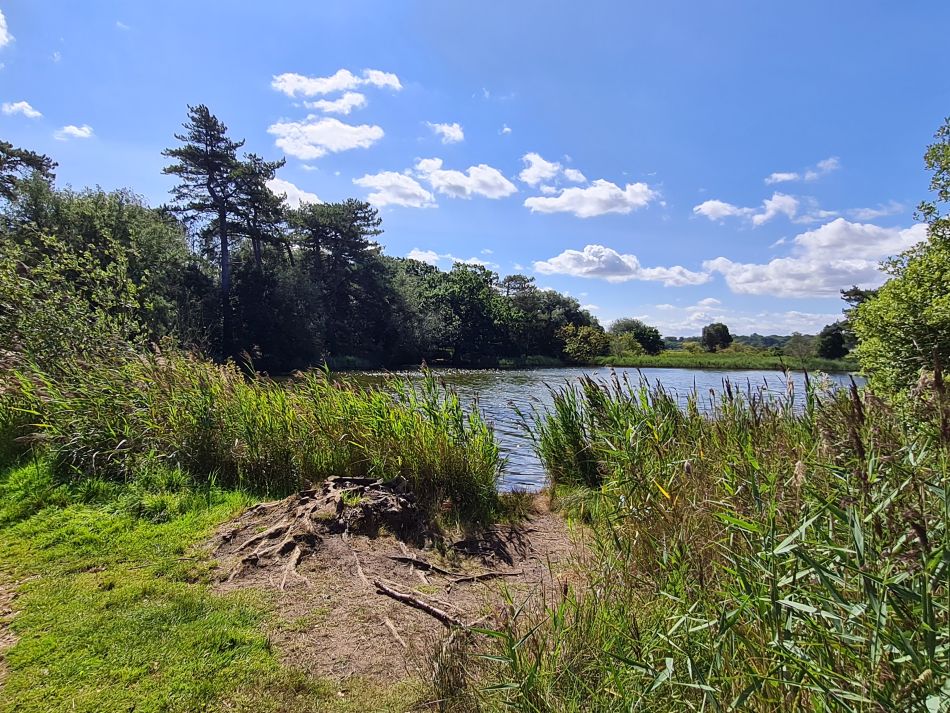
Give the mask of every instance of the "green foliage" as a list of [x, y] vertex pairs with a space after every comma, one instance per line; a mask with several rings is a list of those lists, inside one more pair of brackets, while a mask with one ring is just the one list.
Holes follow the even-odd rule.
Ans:
[[264, 494], [286, 494], [332, 475], [403, 477], [424, 506], [436, 510], [448, 501], [455, 516], [468, 520], [491, 520], [497, 503], [495, 489], [501, 463], [493, 433], [475, 408], [467, 411], [458, 399], [427, 375], [419, 388], [395, 378], [378, 389], [365, 389], [332, 380], [327, 374], [316, 372], [287, 385], [260, 378], [249, 382], [232, 366], [218, 366], [173, 352], [100, 363], [94, 370], [70, 363], [61, 364], [55, 375], [27, 366], [4, 379], [8, 408], [29, 418], [29, 432], [49, 450], [57, 477], [67, 481], [98, 479], [124, 481], [156, 463], [179, 466], [201, 482], [212, 482]]
[[564, 343], [563, 352], [569, 360], [578, 363], [591, 363], [597, 357], [606, 353], [610, 346], [610, 338], [602, 329], [592, 326], [581, 326], [567, 325], [560, 330], [559, 335]]
[[609, 332], [614, 338], [623, 335], [630, 335], [638, 342], [643, 352], [652, 355], [660, 354], [665, 345], [658, 329], [645, 324], [640, 320], [632, 318], [624, 318], [614, 321], [610, 327]]
[[816, 340], [815, 352], [818, 357], [829, 359], [840, 359], [844, 357], [848, 354], [849, 348], [847, 344], [848, 338], [846, 331], [846, 325], [839, 321], [823, 327]]
[[20, 185], [25, 179], [35, 176], [47, 183], [51, 183], [54, 178], [53, 169], [57, 166], [49, 157], [27, 150], [15, 147], [8, 142], [0, 140], [0, 198], [9, 201], [15, 201], [20, 193]]
[[637, 356], [642, 355], [646, 353], [642, 345], [632, 333], [624, 333], [616, 334], [610, 333], [610, 354], [613, 356], [622, 357], [626, 355]]
[[714, 352], [727, 347], [732, 343], [733, 338], [726, 324], [716, 322], [703, 327], [701, 341], [703, 348], [710, 352]]
[[586, 711], [773, 710], [944, 710], [950, 689], [950, 607], [948, 541], [950, 522], [950, 445], [942, 425], [949, 405], [945, 393], [936, 388], [909, 413], [897, 412], [870, 392], [830, 391], [816, 383], [801, 403], [752, 388], [742, 393], [727, 383], [722, 394], [701, 405], [694, 394], [685, 403], [661, 389], [614, 380], [606, 383], [585, 380], [556, 392], [552, 412], [539, 415], [532, 430], [562, 508], [588, 522], [593, 552], [582, 581], [538, 605], [512, 602], [511, 614], [473, 658], [461, 651], [463, 693], [478, 710]]
[[783, 353], [788, 356], [798, 359], [802, 359], [816, 355], [816, 341], [814, 337], [803, 335], [795, 331], [782, 348]]
[[667, 350], [656, 356], [628, 354], [614, 356], [598, 357], [592, 361], [599, 366], [653, 368], [714, 369], [783, 370], [789, 369], [828, 372], [852, 372], [858, 369], [857, 362], [846, 360], [835, 360], [812, 357], [797, 359], [766, 353], [756, 350], [745, 351], [736, 349], [734, 345], [730, 348], [712, 353], [704, 351], [697, 342], [685, 342], [680, 350]]

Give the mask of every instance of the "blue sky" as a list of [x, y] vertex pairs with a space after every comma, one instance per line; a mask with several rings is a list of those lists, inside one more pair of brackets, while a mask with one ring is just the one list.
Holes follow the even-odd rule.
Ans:
[[275, 187], [293, 200], [368, 198], [380, 206], [385, 230], [381, 240], [389, 254], [418, 256], [448, 269], [453, 258], [486, 262], [503, 274], [524, 270], [544, 286], [572, 293], [603, 321], [638, 315], [670, 334], [695, 335], [708, 321], [725, 321], [737, 333], [815, 331], [841, 313], [838, 289], [879, 284], [878, 261], [925, 237], [912, 209], [928, 192], [921, 154], [949, 108], [944, 30], [950, 20], [950, 3], [820, 2], [481, 2], [62, 2], [0, 0], [0, 128], [3, 139], [54, 157], [60, 185], [133, 188], [155, 205], [167, 200], [170, 179], [162, 175], [162, 149], [173, 144], [188, 104], [206, 103], [254, 153], [288, 160]]

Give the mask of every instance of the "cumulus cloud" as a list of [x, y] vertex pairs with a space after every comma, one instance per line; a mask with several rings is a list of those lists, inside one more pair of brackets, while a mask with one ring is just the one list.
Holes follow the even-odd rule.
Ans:
[[588, 187], [575, 187], [563, 189], [557, 196], [538, 196], [530, 197], [524, 201], [524, 205], [534, 212], [548, 213], [567, 212], [581, 218], [587, 218], [612, 213], [626, 214], [644, 207], [660, 195], [643, 182], [628, 184], [623, 188], [603, 179], [597, 179]]
[[462, 128], [457, 122], [452, 124], [444, 123], [438, 123], [426, 122], [427, 126], [436, 134], [440, 136], [443, 144], [457, 143], [464, 140], [464, 133]]
[[501, 129], [499, 131], [500, 134], [505, 135], [509, 134], [513, 131], [512, 130], [507, 124], [503, 124]]
[[752, 214], [756, 211], [750, 208], [741, 208], [729, 203], [719, 200], [714, 199], [705, 201], [693, 208], [693, 213], [697, 215], [701, 215], [713, 220], [721, 220], [727, 217], [747, 216]]
[[405, 257], [423, 262], [436, 266], [444, 264], [451, 265], [455, 263], [461, 263], [471, 265], [479, 265], [487, 267], [493, 266], [494, 264], [475, 257], [465, 258], [459, 258], [449, 253], [441, 254], [431, 250], [421, 250], [417, 248], [413, 248]]
[[763, 180], [767, 186], [778, 183], [797, 181], [813, 181], [823, 176], [840, 168], [840, 160], [833, 156], [818, 162], [814, 167], [808, 168], [802, 171], [788, 172], [773, 172]]
[[34, 119], [42, 117], [42, 114], [25, 101], [20, 101], [16, 102], [3, 102], [2, 109], [3, 114], [8, 115], [21, 114], [27, 118]]
[[753, 226], [759, 226], [782, 214], [793, 220], [796, 216], [799, 208], [799, 200], [793, 196], [776, 192], [771, 197], [764, 200], [760, 210], [747, 207], [740, 207], [730, 203], [715, 199], [705, 201], [693, 208], [693, 214], [703, 216], [713, 221], [720, 221], [730, 217], [751, 218]]
[[4, 47], [9, 44], [15, 39], [8, 29], [7, 22], [4, 14], [0, 10], [0, 48]]
[[291, 182], [278, 178], [274, 178], [266, 182], [267, 188], [276, 195], [282, 196], [287, 204], [293, 208], [298, 208], [301, 204], [322, 202], [316, 194], [301, 189]]
[[834, 297], [852, 284], [867, 288], [879, 286], [885, 278], [879, 269], [879, 262], [889, 256], [899, 253], [926, 238], [926, 225], [918, 224], [906, 229], [884, 228], [871, 224], [855, 223], [839, 218], [816, 229], [802, 233], [793, 239], [792, 255], [774, 259], [766, 263], [738, 263], [721, 256], [703, 263], [704, 270], [722, 274], [731, 290], [741, 294], [772, 295], [782, 297]]
[[758, 226], [763, 224], [782, 214], [791, 219], [795, 217], [799, 206], [799, 202], [795, 197], [788, 195], [776, 192], [772, 197], [764, 200], [761, 212], [752, 216], [753, 225]]
[[609, 282], [623, 282], [631, 280], [652, 281], [660, 282], [666, 286], [678, 286], [702, 284], [710, 279], [707, 273], [694, 272], [680, 266], [646, 268], [641, 266], [638, 259], [635, 255], [619, 253], [613, 249], [598, 245], [588, 245], [581, 251], [567, 249], [560, 254], [547, 260], [533, 262], [534, 270], [542, 274], [560, 274], [578, 277], [603, 279]]
[[350, 125], [333, 118], [319, 118], [312, 115], [301, 121], [288, 121], [278, 122], [268, 127], [267, 131], [276, 137], [275, 144], [287, 154], [305, 160], [316, 159], [330, 152], [338, 152], [358, 148], [368, 148], [385, 135], [383, 129], [375, 125]]
[[343, 96], [335, 100], [329, 100], [323, 99], [315, 101], [304, 102], [305, 108], [314, 109], [326, 113], [334, 113], [347, 115], [354, 109], [360, 108], [366, 105], [367, 101], [364, 94], [357, 92], [345, 92]]
[[534, 152], [525, 154], [522, 159], [526, 166], [518, 175], [519, 180], [529, 185], [535, 186], [541, 183], [555, 178], [561, 172], [561, 165], [556, 162], [551, 162], [544, 159], [538, 154]]
[[584, 183], [588, 180], [580, 170], [573, 168], [564, 168], [563, 173], [564, 177], [569, 181], [576, 183]]
[[54, 139], [64, 141], [74, 138], [79, 139], [86, 139], [90, 138], [94, 135], [93, 128], [87, 124], [81, 126], [69, 125], [62, 127], [54, 132]]
[[435, 205], [433, 195], [422, 186], [412, 177], [405, 174], [389, 171], [385, 171], [371, 175], [365, 175], [360, 178], [354, 179], [353, 183], [364, 188], [368, 188], [372, 191], [368, 196], [368, 201], [379, 207], [394, 205], [406, 207], [421, 208], [431, 207]]
[[435, 191], [454, 197], [467, 198], [478, 195], [494, 199], [505, 197], [517, 192], [517, 188], [496, 168], [483, 164], [471, 166], [465, 171], [442, 169], [443, 161], [438, 158], [420, 159], [415, 166], [416, 174], [431, 185]]
[[284, 73], [273, 77], [271, 85], [274, 89], [283, 93], [290, 97], [302, 96], [309, 97], [328, 94], [352, 89], [362, 86], [372, 86], [400, 91], [402, 86], [396, 74], [370, 69], [363, 70], [362, 76], [358, 76], [346, 69], [341, 69], [329, 77], [311, 77], [295, 73]]

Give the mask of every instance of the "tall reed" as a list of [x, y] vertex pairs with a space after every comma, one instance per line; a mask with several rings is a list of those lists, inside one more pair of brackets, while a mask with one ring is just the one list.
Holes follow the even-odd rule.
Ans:
[[816, 711], [948, 710], [950, 706], [950, 553], [947, 542], [950, 502], [948, 453], [934, 399], [918, 399], [916, 419], [910, 420], [867, 391], [824, 391], [813, 384], [796, 406], [792, 392], [782, 396], [728, 385], [701, 404], [697, 394], [681, 402], [662, 388], [614, 381], [584, 381], [556, 392], [552, 411], [537, 416], [533, 429], [539, 451], [564, 506], [589, 521], [594, 553], [578, 586], [568, 588], [554, 601], [520, 606], [475, 652], [467, 651], [467, 704], [471, 709], [539, 711], [689, 710]]
[[375, 476], [386, 480], [402, 477], [427, 508], [448, 506], [462, 518], [490, 519], [497, 504], [496, 485], [501, 463], [493, 433], [476, 408], [468, 409], [429, 374], [417, 385], [395, 378], [374, 389], [336, 381], [328, 372], [305, 374], [286, 384], [263, 378], [248, 379], [233, 366], [220, 366], [180, 353], [138, 357], [95, 365], [61, 364], [54, 376], [38, 368], [20, 368], [5, 376], [6, 412], [16, 414], [22, 435], [25, 416], [27, 437], [50, 452], [60, 477], [130, 479], [147, 463], [157, 461], [185, 469], [198, 480], [213, 478], [219, 485], [281, 495], [335, 475]]

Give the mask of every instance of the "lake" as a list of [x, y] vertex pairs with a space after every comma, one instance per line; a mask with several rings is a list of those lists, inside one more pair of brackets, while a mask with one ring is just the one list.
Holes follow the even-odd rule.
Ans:
[[[755, 388], [762, 387], [777, 394], [786, 394], [787, 385], [785, 373], [772, 370], [713, 370], [658, 368], [566, 367], [562, 368], [491, 370], [433, 369], [435, 373], [467, 403], [476, 400], [482, 412], [493, 425], [500, 448], [507, 460], [501, 484], [502, 489], [538, 489], [545, 484], [545, 473], [521, 424], [515, 409], [528, 413], [534, 408], [547, 407], [551, 401], [549, 387], [559, 387], [586, 375], [607, 380], [615, 372], [621, 379], [626, 375], [634, 385], [642, 377], [653, 383], [659, 382], [667, 391], [675, 393], [684, 401], [694, 389], [703, 397], [708, 396], [710, 390], [721, 391], [725, 379], [744, 389], [749, 385]], [[800, 372], [790, 372], [796, 395], [804, 394], [804, 375]], [[850, 375], [841, 373], [828, 375], [832, 382], [843, 385], [850, 384]], [[359, 381], [374, 380], [383, 375], [378, 372], [367, 372], [360, 375]], [[398, 372], [403, 376], [418, 376], [418, 372]]]

